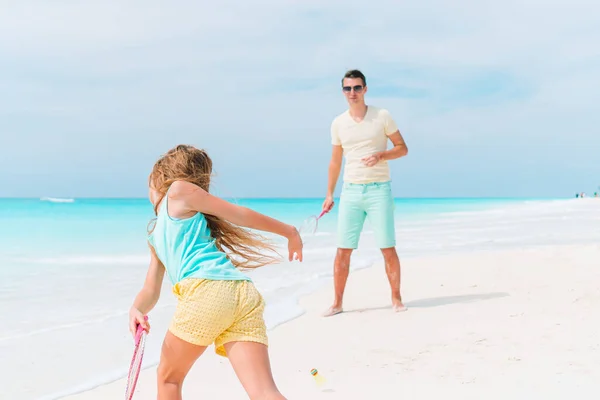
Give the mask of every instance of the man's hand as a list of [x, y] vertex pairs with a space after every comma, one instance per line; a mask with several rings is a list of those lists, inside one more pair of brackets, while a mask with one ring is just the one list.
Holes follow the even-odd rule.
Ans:
[[408, 152], [407, 146], [402, 136], [399, 131], [397, 131], [390, 135], [389, 136], [389, 140], [393, 143], [394, 147], [392, 149], [380, 152], [378, 152], [367, 157], [362, 158], [361, 160], [365, 166], [370, 167], [374, 166], [379, 162], [385, 160], [393, 160], [402, 157], [406, 156]]
[[371, 167], [375, 165], [383, 159], [383, 154], [384, 153], [380, 152], [367, 157], [362, 158], [361, 160], [366, 167]]
[[323, 203], [322, 210], [326, 212], [329, 212], [332, 208], [334, 206], [334, 202], [333, 197], [334, 196], [328, 195]]

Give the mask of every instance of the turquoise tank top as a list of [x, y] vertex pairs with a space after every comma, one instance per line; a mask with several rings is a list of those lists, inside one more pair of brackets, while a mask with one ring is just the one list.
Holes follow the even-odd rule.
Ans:
[[203, 214], [199, 212], [190, 218], [178, 219], [169, 216], [167, 210], [168, 198], [166, 194], [159, 208], [154, 230], [148, 236], [149, 243], [153, 246], [158, 257], [162, 262], [173, 285], [186, 278], [199, 278], [213, 280], [251, 280], [231, 263], [226, 254], [218, 249], [215, 244], [215, 240], [211, 237], [210, 230]]

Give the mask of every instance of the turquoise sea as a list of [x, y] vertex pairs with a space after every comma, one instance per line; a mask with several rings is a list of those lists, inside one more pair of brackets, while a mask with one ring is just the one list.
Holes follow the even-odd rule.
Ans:
[[[86, 257], [91, 259], [96, 256], [111, 257], [138, 255], [146, 252], [145, 234], [148, 223], [153, 216], [152, 206], [146, 198], [130, 199], [0, 199], [0, 222], [5, 229], [0, 239], [2, 245], [0, 256], [18, 259], [45, 259], [49, 257]], [[480, 210], [503, 204], [512, 204], [535, 199], [487, 198], [483, 199], [461, 198], [414, 199], [396, 199], [397, 219], [402, 220], [412, 220], [420, 218], [432, 218], [441, 213]], [[310, 216], [319, 214], [323, 199], [227, 199], [233, 202], [297, 226]], [[337, 219], [337, 207], [332, 212], [320, 220], [319, 231], [334, 232]]]
[[[54, 399], [124, 376], [131, 356], [131, 340], [127, 328], [127, 313], [133, 299], [142, 285], [149, 259], [146, 241], [146, 228], [154, 213], [148, 199], [0, 199], [0, 338], [0, 373], [3, 377], [2, 399]], [[396, 199], [397, 248], [401, 258], [461, 251], [481, 251], [505, 248], [600, 241], [600, 201], [591, 199], [454, 198], [408, 199]], [[337, 208], [320, 220], [317, 234], [307, 239], [303, 264], [286, 262], [252, 271], [251, 276], [267, 301], [266, 319], [270, 329], [304, 312], [297, 305], [297, 298], [324, 285], [331, 285], [332, 265], [335, 248]], [[322, 199], [229, 199], [234, 202], [298, 226], [309, 216], [320, 214]], [[154, 332], [149, 338], [144, 364], [147, 368], [157, 362], [159, 345], [176, 301], [166, 281], [161, 299], [150, 315]], [[353, 255], [351, 269], [366, 268], [381, 260], [379, 252], [373, 245], [372, 233], [367, 220], [358, 250]]]

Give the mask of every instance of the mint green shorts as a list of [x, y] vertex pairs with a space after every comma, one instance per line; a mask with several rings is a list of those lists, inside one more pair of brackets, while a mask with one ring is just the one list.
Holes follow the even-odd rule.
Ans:
[[351, 249], [357, 249], [361, 232], [366, 217], [373, 230], [376, 242], [379, 249], [395, 247], [396, 243], [394, 217], [394, 202], [390, 182], [375, 182], [363, 184], [344, 183], [340, 198], [338, 217], [338, 248]]

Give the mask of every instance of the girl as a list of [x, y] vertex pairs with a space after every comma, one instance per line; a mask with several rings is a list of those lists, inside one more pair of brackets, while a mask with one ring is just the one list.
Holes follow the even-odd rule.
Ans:
[[264, 301], [251, 280], [237, 268], [253, 268], [279, 261], [274, 249], [260, 236], [239, 226], [275, 233], [288, 239], [289, 260], [302, 261], [302, 242], [296, 228], [241, 206], [234, 205], [210, 194], [209, 190], [212, 162], [205, 151], [186, 145], [178, 145], [157, 161], [149, 177], [149, 196], [157, 218], [148, 235], [151, 260], [144, 285], [134, 301], [129, 314], [129, 326], [133, 335], [139, 323], [149, 332], [150, 326], [144, 318], [158, 302], [164, 274], [167, 273], [178, 301], [175, 313], [163, 343], [157, 374], [158, 400], [182, 399], [182, 384], [189, 370], [210, 344], [214, 343], [216, 353], [229, 359], [242, 385], [251, 399], [285, 399], [276, 387], [271, 373], [265, 322], [263, 318]]

